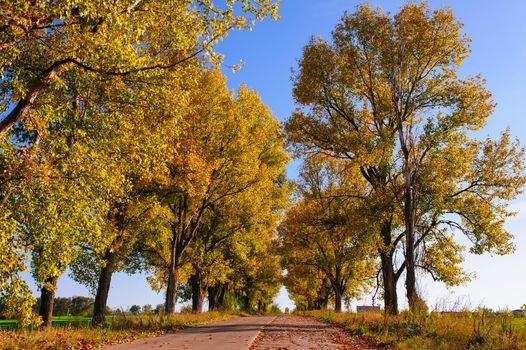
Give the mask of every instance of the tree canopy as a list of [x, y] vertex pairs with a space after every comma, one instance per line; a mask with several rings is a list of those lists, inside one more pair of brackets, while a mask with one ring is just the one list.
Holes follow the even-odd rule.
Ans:
[[[456, 232], [464, 233], [474, 245], [469, 249], [474, 253], [492, 252], [504, 254], [512, 250], [511, 236], [503, 227], [505, 218], [513, 214], [506, 205], [521, 193], [525, 180], [523, 147], [512, 140], [508, 131], [504, 132], [500, 140], [479, 140], [473, 134], [484, 126], [495, 106], [481, 76], [459, 77], [457, 70], [469, 52], [469, 38], [461, 32], [462, 27], [450, 9], [430, 10], [425, 3], [405, 5], [394, 15], [366, 5], [359, 5], [354, 13], [344, 15], [333, 32], [331, 42], [315, 37], [305, 47], [294, 80], [294, 97], [298, 108], [286, 124], [287, 138], [299, 155], [321, 154], [337, 159], [342, 159], [358, 167], [370, 190], [369, 194], [376, 204], [371, 214], [384, 222], [377, 230], [386, 310], [397, 313], [396, 282], [405, 271], [407, 297], [412, 307], [421, 301], [416, 289], [416, 268], [421, 269], [450, 284], [462, 283], [467, 277], [460, 268], [463, 248], [453, 238]], [[393, 254], [399, 249], [398, 244], [403, 245], [404, 259], [398, 269], [394, 268]]]

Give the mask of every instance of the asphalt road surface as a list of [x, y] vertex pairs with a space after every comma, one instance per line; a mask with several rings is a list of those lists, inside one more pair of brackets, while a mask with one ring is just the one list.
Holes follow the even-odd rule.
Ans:
[[242, 317], [207, 325], [190, 328], [174, 333], [152, 338], [141, 339], [130, 343], [121, 344], [104, 348], [108, 350], [132, 350], [170, 349], [193, 350], [309, 350], [313, 349], [328, 350], [364, 350], [377, 349], [360, 338], [354, 337], [340, 329], [312, 319], [296, 316], [264, 316]]

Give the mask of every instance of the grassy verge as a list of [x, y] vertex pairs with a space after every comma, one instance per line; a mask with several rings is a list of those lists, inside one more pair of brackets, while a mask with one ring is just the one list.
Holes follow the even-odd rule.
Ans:
[[211, 312], [200, 314], [180, 314], [168, 316], [163, 315], [133, 316], [124, 316], [114, 317], [106, 328], [92, 328], [83, 322], [77, 325], [73, 324], [55, 326], [45, 330], [27, 331], [0, 331], [0, 350], [6, 350], [25, 349], [29, 350], [76, 349], [83, 350], [100, 348], [105, 345], [128, 342], [133, 340], [175, 331], [186, 328], [241, 316], [239, 313], [227, 313]]
[[357, 313], [336, 313], [329, 311], [312, 311], [301, 314], [319, 319], [342, 327], [355, 334], [363, 334], [372, 336], [379, 340], [386, 348], [394, 348], [402, 350], [430, 349], [437, 350], [457, 350], [461, 349], [480, 350], [513, 350], [526, 349], [526, 318], [516, 318], [507, 313], [494, 314], [483, 311], [479, 312], [447, 313], [424, 313], [416, 315], [407, 312], [395, 317], [387, 316], [380, 312]]

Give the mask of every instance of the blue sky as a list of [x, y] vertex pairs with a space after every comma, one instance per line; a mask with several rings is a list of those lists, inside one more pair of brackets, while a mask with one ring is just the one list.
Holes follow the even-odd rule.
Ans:
[[[229, 78], [229, 86], [235, 90], [242, 82], [258, 91], [262, 99], [281, 121], [286, 120], [295, 107], [291, 97], [291, 69], [295, 67], [303, 47], [312, 35], [319, 35], [328, 39], [331, 31], [345, 10], [352, 11], [360, 1], [324, 0], [283, 0], [280, 12], [282, 19], [278, 21], [267, 20], [257, 24], [253, 31], [233, 32], [217, 49], [225, 55], [225, 65], [233, 65], [243, 61], [245, 67], [234, 74], [224, 69]], [[472, 39], [471, 54], [459, 71], [464, 75], [482, 74], [487, 80], [487, 85], [498, 105], [486, 128], [479, 133], [479, 137], [496, 136], [503, 130], [509, 127], [513, 135], [526, 145], [526, 118], [523, 105], [526, 100], [526, 22], [523, 17], [526, 12], [526, 1], [520, 0], [497, 1], [491, 0], [459, 0], [455, 1], [429, 1], [430, 8], [452, 6], [454, 14], [464, 23], [464, 32]], [[484, 305], [493, 308], [516, 308], [526, 303], [526, 281], [523, 270], [526, 266], [526, 196], [522, 196], [511, 205], [519, 214], [507, 222], [507, 227], [516, 237], [516, 253], [509, 256], [466, 256], [465, 267], [476, 274], [476, 278], [465, 286], [449, 289], [427, 278], [421, 278], [420, 289], [430, 304], [459, 302], [473, 306]], [[109, 301], [110, 306], [128, 307], [133, 304], [161, 303], [164, 296], [152, 292], [142, 275], [130, 276], [118, 274], [113, 278]], [[58, 296], [69, 296], [79, 294], [86, 295], [87, 291], [65, 276], [59, 281]], [[387, 0], [370, 2], [393, 13], [407, 1]], [[283, 289], [276, 301], [283, 307], [292, 305]], [[288, 170], [289, 177], [294, 178], [298, 172], [294, 163]], [[400, 289], [400, 300], [403, 305], [404, 293]]]

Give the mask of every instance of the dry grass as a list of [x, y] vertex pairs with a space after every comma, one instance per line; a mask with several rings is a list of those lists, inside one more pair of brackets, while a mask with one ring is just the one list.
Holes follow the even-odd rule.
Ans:
[[422, 312], [416, 315], [407, 312], [395, 317], [385, 315], [381, 312], [355, 313], [336, 313], [328, 311], [311, 311], [303, 314], [313, 317], [341, 326], [355, 334], [365, 334], [374, 336], [386, 346], [406, 350], [422, 349], [445, 350], [474, 349], [481, 350], [515, 350], [526, 349], [526, 318], [514, 318], [511, 313], [502, 313], [496, 314], [485, 311], [474, 312], [432, 313]]
[[128, 342], [133, 340], [175, 331], [185, 328], [241, 316], [239, 313], [227, 313], [211, 312], [200, 314], [154, 315], [142, 316], [127, 316], [117, 317], [112, 320], [111, 325], [106, 328], [93, 328], [89, 327], [79, 328], [53, 328], [35, 331], [6, 331], [0, 332], [0, 349], [11, 350], [25, 349], [32, 350], [52, 350], [78, 349], [83, 350], [100, 348], [105, 345]]

